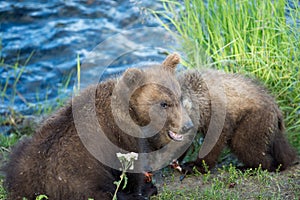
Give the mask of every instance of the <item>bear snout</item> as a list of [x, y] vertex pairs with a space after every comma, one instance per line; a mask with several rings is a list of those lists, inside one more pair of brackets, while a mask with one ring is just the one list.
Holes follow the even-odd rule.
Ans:
[[181, 132], [184, 133], [188, 132], [188, 131], [194, 127], [194, 125], [192, 121], [190, 120], [188, 121], [183, 124]]

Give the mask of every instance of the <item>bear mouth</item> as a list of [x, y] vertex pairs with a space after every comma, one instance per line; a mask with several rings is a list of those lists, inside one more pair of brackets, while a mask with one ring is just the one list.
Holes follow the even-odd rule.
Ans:
[[170, 131], [169, 130], [168, 134], [171, 139], [175, 141], [179, 141], [178, 142], [183, 140], [183, 135], [175, 133], [176, 132]]

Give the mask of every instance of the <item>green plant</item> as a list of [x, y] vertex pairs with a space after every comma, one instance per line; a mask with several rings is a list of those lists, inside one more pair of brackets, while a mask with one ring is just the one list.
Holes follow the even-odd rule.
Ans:
[[[27, 65], [31, 58], [34, 53], [34, 51], [33, 51], [22, 65], [19, 62], [19, 57], [18, 57], [16, 62], [12, 65], [6, 64], [3, 58], [1, 58], [0, 62], [2, 67], [6, 70], [8, 70], [12, 69], [13, 71], [13, 77], [7, 76], [5, 82], [0, 84], [0, 89], [1, 93], [0, 94], [2, 102], [4, 99], [8, 99], [13, 106], [15, 99], [16, 94], [17, 96], [18, 94], [23, 101], [24, 101], [21, 94], [18, 93], [17, 86], [23, 73], [24, 72]], [[7, 94], [7, 90], [9, 86], [11, 89], [11, 94]], [[13, 82], [11, 85], [9, 82], [9, 78], [13, 78]]]
[[[211, 173], [209, 169], [209, 166], [204, 162], [206, 161], [202, 160], [202, 165], [204, 169], [205, 173], [204, 175], [203, 173], [203, 182], [206, 183], [207, 183], [210, 177], [211, 177]], [[196, 168], [194, 168], [195, 173], [199, 175], [202, 173], [198, 172]]]
[[0, 179], [0, 199], [6, 199], [7, 195], [6, 191], [5, 190], [2, 186], [3, 185], [3, 181], [4, 180]]
[[296, 148], [300, 151], [300, 49], [300, 26], [296, 23], [300, 16], [300, 8], [297, 0], [292, 0], [288, 2], [285, 0], [269, 0], [263, 1], [251, 0], [247, 1], [243, 0], [213, 0], [209, 1], [187, 0], [180, 2], [173, 0], [162, 0], [164, 10], [152, 12], [161, 22], [165, 29], [177, 35], [181, 43], [180, 50], [186, 53], [186, 59], [184, 63], [189, 67], [201, 68], [202, 67], [212, 67], [230, 72], [236, 72], [256, 77], [260, 80], [269, 88], [279, 104], [284, 114], [289, 139]]
[[81, 67], [79, 53], [77, 56], [77, 91], [80, 91], [80, 83], [81, 83], [80, 79], [81, 75], [80, 77], [81, 73], [81, 69], [80, 71]]
[[66, 95], [67, 90], [70, 84], [73, 74], [71, 71], [70, 74], [66, 77], [62, 79], [61, 85], [57, 90], [57, 94], [55, 100], [55, 102], [51, 101], [49, 101], [48, 96], [48, 87], [46, 90], [44, 100], [40, 100], [39, 95], [39, 90], [36, 91], [36, 104], [27, 103], [28, 106], [33, 108], [34, 110], [34, 115], [38, 116], [41, 115], [48, 115], [52, 113], [56, 110], [63, 106], [69, 97], [69, 95]]
[[40, 195], [36, 197], [36, 200], [40, 200], [47, 199], [49, 198], [45, 195]]
[[8, 148], [12, 146], [19, 140], [20, 136], [19, 136], [16, 134], [11, 134], [8, 136], [7, 136], [0, 134], [0, 140], [1, 150], [4, 151], [2, 150], [8, 151]]
[[115, 181], [114, 183], [117, 187], [114, 194], [113, 199], [113, 200], [117, 200], [117, 192], [119, 191], [119, 187], [120, 187], [124, 179], [124, 181], [122, 189], [123, 190], [126, 188], [128, 179], [126, 175], [126, 173], [129, 169], [132, 170], [133, 170], [134, 164], [134, 160], [137, 160], [138, 158], [138, 154], [133, 152], [127, 154], [117, 153], [117, 157], [119, 160], [121, 164], [121, 170], [122, 172], [120, 176], [120, 180], [119, 181]]
[[229, 175], [227, 183], [229, 184], [234, 183], [236, 182], [238, 178], [241, 174], [239, 170], [235, 169], [237, 168], [231, 164], [230, 163], [228, 171]]

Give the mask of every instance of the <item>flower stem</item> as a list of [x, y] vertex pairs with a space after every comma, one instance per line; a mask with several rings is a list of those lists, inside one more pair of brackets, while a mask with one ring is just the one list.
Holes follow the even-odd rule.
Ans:
[[124, 170], [120, 176], [120, 179], [117, 183], [117, 187], [114, 194], [113, 199], [113, 200], [117, 200], [117, 193], [122, 182], [125, 175], [125, 171]]

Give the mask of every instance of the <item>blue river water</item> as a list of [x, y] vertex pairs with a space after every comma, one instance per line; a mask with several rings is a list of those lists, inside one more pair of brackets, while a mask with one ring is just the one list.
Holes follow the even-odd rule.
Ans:
[[34, 114], [39, 107], [54, 104], [60, 99], [70, 95], [73, 89], [76, 78], [77, 62], [79, 57], [81, 64], [81, 87], [123, 71], [128, 67], [146, 65], [156, 62], [161, 62], [165, 56], [165, 52], [171, 48], [172, 37], [162, 28], [154, 17], [150, 14], [148, 9], [162, 9], [160, 1], [120, 0], [54, 0], [50, 1], [16, 0], [0, 1], [0, 36], [1, 40], [0, 95], [0, 114], [4, 115], [13, 110], [26, 114]]

